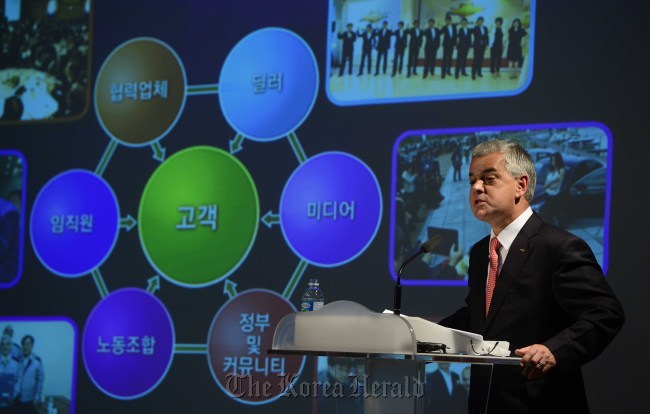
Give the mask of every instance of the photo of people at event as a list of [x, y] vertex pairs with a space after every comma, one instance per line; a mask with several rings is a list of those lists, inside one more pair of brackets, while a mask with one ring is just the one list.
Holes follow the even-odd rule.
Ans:
[[2, 41], [0, 52], [0, 123], [62, 119], [76, 119], [84, 114], [89, 104], [89, 92], [91, 4], [89, 0], [67, 1], [64, 8], [59, 1], [32, 1], [12, 2], [16, 7], [5, 7], [5, 14], [0, 17], [0, 37]]
[[586, 240], [603, 268], [607, 268], [607, 243], [605, 230], [608, 225], [607, 202], [609, 185], [608, 164], [609, 135], [602, 127], [590, 125], [536, 127], [532, 129], [507, 128], [484, 131], [469, 130], [450, 133], [433, 131], [423, 133], [405, 134], [398, 143], [394, 161], [391, 255], [392, 273], [396, 272], [403, 260], [415, 252], [422, 243], [438, 235], [442, 237], [432, 253], [427, 253], [410, 265], [403, 278], [443, 284], [457, 284], [466, 283], [469, 247], [491, 230], [486, 224], [475, 219], [466, 202], [469, 191], [468, 172], [471, 148], [482, 142], [493, 139], [514, 140], [524, 147], [532, 157], [537, 171], [537, 183], [531, 207], [546, 221], [564, 228]]
[[0, 338], [0, 412], [16, 414], [62, 414], [69, 413], [73, 381], [72, 370], [74, 333], [69, 323], [61, 321], [11, 321], [11, 323], [0, 321], [2, 325], [2, 334]]
[[396, 1], [380, 0], [332, 0], [329, 64], [328, 94], [335, 103], [343, 105], [403, 101], [464, 98], [478, 96], [496, 96], [517, 93], [525, 89], [532, 75], [532, 49], [534, 0], [510, 0], [462, 2], [451, 0]]

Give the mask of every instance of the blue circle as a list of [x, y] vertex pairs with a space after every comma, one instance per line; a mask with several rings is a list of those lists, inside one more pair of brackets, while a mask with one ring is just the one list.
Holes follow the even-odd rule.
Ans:
[[282, 232], [291, 249], [301, 258], [312, 264], [323, 267], [331, 267], [344, 264], [352, 260], [362, 253], [373, 240], [378, 230], [382, 214], [382, 204], [380, 187], [374, 174], [365, 163], [352, 155], [340, 152], [327, 152], [308, 159], [291, 175], [284, 188], [280, 203], [280, 219]]
[[264, 28], [249, 34], [236, 44], [224, 62], [219, 79], [219, 99], [222, 111], [228, 123], [239, 133], [247, 138], [258, 141], [271, 141], [285, 136], [300, 126], [309, 114], [316, 99], [318, 87], [318, 68], [314, 54], [305, 41], [293, 32], [279, 28]]
[[41, 190], [35, 200], [30, 219], [30, 234], [33, 247], [38, 258], [47, 269], [60, 276], [69, 277], [78, 277], [89, 273], [101, 265], [111, 252], [117, 239], [120, 218], [117, 200], [113, 191], [103, 178], [87, 170], [76, 169], [67, 171], [52, 178]]

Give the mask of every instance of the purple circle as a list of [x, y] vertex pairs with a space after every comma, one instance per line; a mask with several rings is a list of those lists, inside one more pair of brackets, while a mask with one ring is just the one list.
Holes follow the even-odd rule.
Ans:
[[85, 367], [92, 380], [101, 391], [112, 397], [119, 399], [133, 399], [147, 394], [157, 386], [165, 376], [172, 362], [175, 334], [171, 318], [167, 310], [159, 299], [143, 290], [132, 288], [127, 288], [113, 292], [98, 303], [87, 320], [82, 339], [82, 351]]
[[42, 188], [35, 200], [30, 219], [30, 232], [33, 247], [38, 258], [48, 270], [58, 275], [66, 277], [76, 277], [87, 274], [101, 265], [113, 249], [119, 231], [119, 208], [115, 195], [109, 185], [99, 176], [87, 170], [69, 170], [54, 177]]
[[314, 265], [325, 267], [337, 266], [351, 261], [364, 251], [374, 238], [378, 229], [382, 213], [381, 192], [376, 178], [367, 165], [354, 156], [340, 152], [327, 152], [308, 159], [291, 176], [284, 187], [280, 204], [280, 217], [282, 232], [291, 249], [301, 258]]

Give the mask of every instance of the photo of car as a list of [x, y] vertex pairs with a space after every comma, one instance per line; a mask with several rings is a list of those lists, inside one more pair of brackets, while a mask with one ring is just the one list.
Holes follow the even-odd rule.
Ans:
[[[563, 208], [550, 212], [543, 207], [549, 196], [546, 191], [545, 184], [550, 162], [550, 156], [536, 162], [537, 180], [532, 208], [545, 219], [564, 227], [569, 219], [585, 217], [588, 211], [601, 211], [596, 217], [603, 217], [605, 203], [606, 169], [601, 161], [588, 157], [562, 154], [565, 172], [559, 193], [554, 197], [558, 197], [558, 204]], [[594, 194], [599, 191], [603, 194], [599, 200], [591, 199], [588, 203], [599, 203], [598, 206], [591, 205], [587, 206], [587, 194]], [[600, 171], [597, 175], [591, 176], [595, 171]], [[599, 177], [602, 177], [602, 182], [598, 185]], [[601, 190], [596, 190], [599, 185]]]

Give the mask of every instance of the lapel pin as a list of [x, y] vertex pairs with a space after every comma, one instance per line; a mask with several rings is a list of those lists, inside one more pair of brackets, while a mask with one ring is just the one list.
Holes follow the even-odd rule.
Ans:
[[519, 249], [522, 254], [526, 252], [527, 251], [523, 248], [521, 248]]

